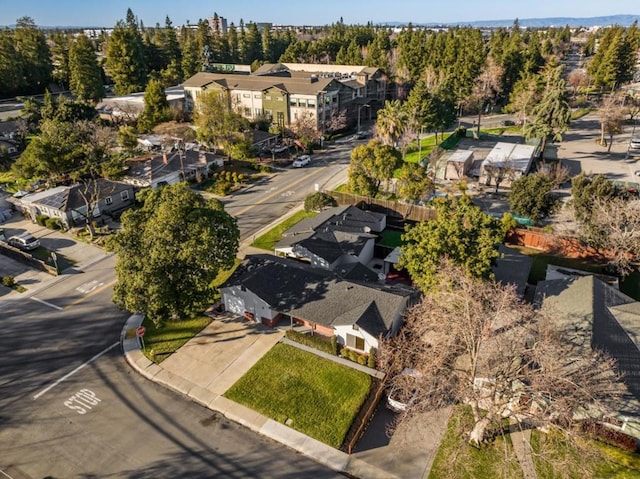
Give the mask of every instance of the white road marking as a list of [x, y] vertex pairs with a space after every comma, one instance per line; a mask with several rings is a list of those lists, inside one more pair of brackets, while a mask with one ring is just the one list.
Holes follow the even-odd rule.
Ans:
[[61, 307], [56, 305], [32, 296], [30, 299], [31, 299], [49, 307], [53, 308], [57, 310], [61, 311], [64, 309]]
[[76, 411], [77, 413], [82, 415], [87, 413], [87, 410], [92, 410], [91, 406], [95, 406], [103, 400], [98, 398], [94, 392], [88, 389], [83, 389], [78, 392], [66, 400], [63, 404], [70, 409]]
[[108, 352], [119, 344], [119, 340], [107, 348], [94, 356], [87, 361], [83, 363], [79, 366], [44, 389], [32, 397], [35, 400], [39, 398], [51, 389], [70, 377], [82, 369]]
[[96, 279], [92, 281], [84, 284], [76, 288], [76, 291], [81, 292], [79, 293], [87, 294], [104, 285], [104, 283], [102, 282], [98, 282]]
[[14, 479], [14, 478], [6, 473], [0, 469], [0, 473], [4, 475], [5, 477], [10, 479]]

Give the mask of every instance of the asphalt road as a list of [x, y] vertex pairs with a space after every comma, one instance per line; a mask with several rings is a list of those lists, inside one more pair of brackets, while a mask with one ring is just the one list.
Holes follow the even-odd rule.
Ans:
[[307, 166], [300, 168], [291, 167], [278, 169], [275, 173], [259, 181], [253, 185], [223, 200], [227, 212], [237, 218], [242, 240], [247, 239], [256, 233], [265, 226], [276, 220], [293, 208], [301, 204], [307, 196], [316, 191], [316, 185], [321, 189], [331, 187], [346, 182], [348, 165], [352, 148], [364, 142], [359, 141], [333, 145], [322, 151], [313, 154], [311, 163]]
[[266, 478], [339, 477], [336, 473], [284, 447], [258, 435], [186, 399], [135, 374], [124, 361], [119, 343], [119, 332], [127, 316], [112, 305], [113, 258], [107, 258], [83, 272], [62, 276], [60, 280], [34, 295], [0, 303], [0, 323], [2, 330], [0, 345], [0, 477], [17, 479], [119, 477], [128, 478], [227, 477], [231, 478], [262, 477]]

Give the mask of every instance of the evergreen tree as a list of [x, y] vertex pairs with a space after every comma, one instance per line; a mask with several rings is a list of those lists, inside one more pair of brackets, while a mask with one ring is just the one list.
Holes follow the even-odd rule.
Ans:
[[275, 48], [274, 41], [269, 24], [263, 29], [262, 36], [262, 57], [266, 62], [273, 63], [278, 59], [275, 53]]
[[183, 44], [182, 51], [182, 59], [180, 65], [183, 78], [187, 79], [196, 74], [200, 69], [201, 64], [199, 58], [200, 53], [197, 52], [197, 44], [192, 38], [188, 38]]
[[18, 61], [18, 56], [13, 31], [8, 29], [0, 29], [0, 97], [8, 97], [18, 93], [21, 85], [21, 69]]
[[542, 142], [541, 147], [541, 154], [543, 154], [548, 140], [558, 141], [562, 141], [562, 135], [568, 128], [571, 118], [571, 113], [567, 98], [567, 94], [565, 82], [562, 76], [563, 66], [549, 65], [543, 73], [545, 84], [540, 102], [532, 109], [533, 121], [524, 128], [525, 138], [541, 138]]
[[114, 91], [118, 96], [142, 91], [146, 84], [146, 67], [144, 59], [144, 44], [131, 10], [127, 11], [127, 22], [118, 21], [108, 41], [106, 56], [106, 68], [115, 85]]
[[262, 39], [256, 23], [252, 22], [248, 24], [245, 38], [244, 51], [246, 63], [251, 63], [256, 60], [260, 61], [263, 59], [262, 54]]
[[63, 89], [66, 89], [69, 84], [70, 79], [69, 56], [70, 40], [68, 36], [60, 31], [56, 30], [51, 37], [51, 56], [53, 68], [52, 75], [53, 80]]
[[227, 39], [229, 48], [230, 61], [234, 63], [240, 63], [240, 48], [238, 34], [237, 30], [234, 24], [232, 22], [228, 29]]
[[21, 85], [20, 92], [27, 93], [43, 92], [46, 88], [51, 78], [53, 68], [51, 62], [50, 55], [50, 51], [43, 32], [37, 28], [33, 20], [29, 17], [22, 17], [18, 21], [13, 35], [18, 58], [14, 58], [15, 65], [21, 73]]
[[69, 49], [69, 65], [70, 77], [69, 84], [71, 92], [80, 100], [91, 101], [97, 102], [104, 97], [104, 89], [102, 79], [102, 72], [97, 62], [97, 58], [92, 43], [84, 34], [80, 34], [71, 43]]
[[138, 120], [138, 129], [141, 131], [150, 131], [158, 124], [165, 121], [168, 116], [169, 105], [166, 96], [163, 85], [159, 80], [151, 79], [147, 85], [144, 96], [144, 108]]

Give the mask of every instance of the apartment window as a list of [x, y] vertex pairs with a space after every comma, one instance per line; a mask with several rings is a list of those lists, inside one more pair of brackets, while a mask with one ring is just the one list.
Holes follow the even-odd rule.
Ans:
[[290, 105], [293, 107], [297, 107], [298, 105], [298, 101], [299, 100], [291, 98], [293, 99], [290, 99]]
[[244, 116], [247, 117], [251, 116], [251, 108], [245, 107], [244, 110]]
[[346, 342], [348, 347], [359, 350], [364, 351], [365, 343], [364, 344], [364, 339], [358, 336], [353, 335], [349, 334], [346, 334]]
[[251, 97], [250, 93], [244, 93], [242, 94], [243, 98], [249, 98]]
[[125, 190], [120, 193], [121, 199], [123, 201], [125, 201], [129, 200], [129, 191], [127, 190]]
[[309, 108], [313, 108], [317, 105], [316, 104], [314, 99], [311, 99], [307, 100], [307, 105]]
[[271, 100], [271, 95], [266, 95], [265, 98], [267, 100]]
[[299, 106], [302, 107], [307, 107], [308, 103], [307, 100], [301, 99], [299, 101]]
[[261, 94], [257, 93], [255, 95], [254, 93], [254, 97], [255, 99], [259, 99], [261, 98]]
[[255, 116], [260, 116], [262, 114], [262, 110], [260, 108], [256, 108], [255, 111]]
[[285, 99], [281, 96], [280, 96], [276, 98], [276, 100], [281, 102]]
[[111, 196], [107, 197], [106, 196], [105, 201], [106, 205], [110, 205], [114, 202], [113, 201]]

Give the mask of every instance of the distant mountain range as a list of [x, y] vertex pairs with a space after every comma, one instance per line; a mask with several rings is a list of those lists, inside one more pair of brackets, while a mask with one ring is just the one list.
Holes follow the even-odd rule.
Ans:
[[[615, 15], [583, 18], [567, 17], [535, 18], [518, 19], [520, 26], [536, 28], [549, 27], [562, 27], [568, 25], [571, 27], [586, 27], [601, 26], [618, 25], [626, 27], [631, 25], [635, 21], [640, 22], [640, 15], [621, 14]], [[418, 24], [413, 24], [423, 26], [459, 26], [488, 27], [507, 27], [512, 25], [515, 19], [510, 19], [506, 20], [483, 20], [467, 22], [434, 23]], [[386, 25], [393, 26], [397, 26], [406, 25], [406, 22], [385, 22]]]

